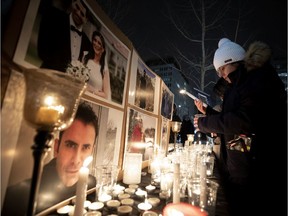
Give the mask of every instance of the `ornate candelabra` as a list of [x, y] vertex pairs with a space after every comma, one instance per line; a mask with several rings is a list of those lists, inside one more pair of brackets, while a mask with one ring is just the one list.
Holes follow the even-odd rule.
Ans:
[[37, 130], [34, 140], [34, 144], [32, 147], [34, 160], [34, 164], [32, 176], [28, 207], [27, 212], [27, 216], [31, 216], [35, 214], [37, 203], [37, 197], [43, 169], [43, 161], [50, 147], [50, 142], [53, 138], [53, 133], [56, 131], [63, 130], [72, 124], [81, 97], [85, 90], [86, 86], [85, 82], [79, 80], [65, 73], [46, 69], [28, 69], [24, 71], [24, 75], [26, 86], [26, 91], [24, 107], [24, 118], [28, 123], [31, 126]]
[[181, 127], [181, 122], [173, 121], [171, 123], [172, 132], [174, 133], [174, 152], [176, 148], [177, 135], [180, 131]]

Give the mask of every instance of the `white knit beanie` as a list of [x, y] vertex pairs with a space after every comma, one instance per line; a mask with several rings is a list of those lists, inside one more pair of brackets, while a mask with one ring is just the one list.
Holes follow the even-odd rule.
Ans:
[[245, 50], [239, 45], [233, 42], [226, 38], [222, 38], [219, 42], [218, 44], [218, 48], [215, 53], [213, 63], [216, 70], [217, 71], [221, 66], [235, 62], [243, 60], [245, 56]]

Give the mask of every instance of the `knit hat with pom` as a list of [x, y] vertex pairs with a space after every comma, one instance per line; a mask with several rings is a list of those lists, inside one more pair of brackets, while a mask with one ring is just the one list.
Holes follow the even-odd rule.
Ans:
[[216, 70], [217, 72], [219, 68], [224, 65], [243, 60], [245, 56], [245, 50], [239, 45], [233, 42], [226, 38], [222, 38], [219, 42], [218, 44], [218, 48], [215, 53], [213, 63]]

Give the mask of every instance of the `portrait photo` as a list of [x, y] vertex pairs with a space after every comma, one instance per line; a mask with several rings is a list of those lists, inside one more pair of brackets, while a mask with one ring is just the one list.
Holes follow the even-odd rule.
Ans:
[[134, 153], [139, 153], [143, 154], [143, 160], [148, 160], [149, 156], [153, 153], [154, 147], [156, 140], [156, 134], [157, 118], [145, 114], [137, 111], [131, 108], [129, 108], [128, 113], [128, 124], [126, 148], [125, 152]]
[[123, 106], [125, 97], [126, 81], [128, 72], [130, 54], [130, 50], [102, 23], [95, 12], [92, 8], [93, 2], [82, 0], [69, 0], [65, 1], [57, 0], [47, 0], [37, 1], [29, 6], [27, 14], [25, 18], [24, 24], [13, 60], [17, 63], [27, 67], [45, 68], [55, 70], [66, 73], [71, 71], [78, 76], [83, 76], [88, 85], [87, 86], [86, 94], [97, 99], [110, 102], [116, 105]]

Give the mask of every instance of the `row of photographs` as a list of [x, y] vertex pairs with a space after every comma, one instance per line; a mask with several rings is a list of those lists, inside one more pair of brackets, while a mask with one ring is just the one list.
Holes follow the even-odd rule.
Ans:
[[[157, 74], [152, 71], [143, 61], [129, 41], [123, 39], [121, 32], [113, 27], [109, 21], [103, 22], [103, 19], [97, 16], [99, 9], [95, 1], [89, 0], [83, 1], [89, 6], [90, 18], [83, 28], [83, 31], [90, 40], [92, 44], [93, 38], [96, 34], [103, 37], [102, 45], [106, 54], [104, 59], [102, 68], [107, 71], [109, 76], [108, 81], [108, 94], [99, 94], [99, 87], [96, 85], [105, 85], [104, 77], [105, 71], [100, 76], [103, 82], [88, 82], [88, 87], [82, 99], [90, 103], [99, 118], [99, 135], [96, 141], [97, 148], [94, 149], [92, 166], [100, 165], [102, 164], [123, 166], [126, 152], [141, 152], [143, 155], [143, 160], [148, 160], [149, 151], [145, 152], [141, 143], [150, 144], [151, 149], [157, 147], [167, 150], [169, 142], [169, 122], [172, 118], [174, 98], [173, 94]], [[49, 64], [45, 60], [39, 46], [40, 36], [40, 29], [43, 28], [41, 20], [46, 20], [45, 16], [50, 15], [42, 4], [48, 1], [32, 0], [29, 5], [13, 59], [14, 62], [26, 68], [40, 68], [42, 67], [49, 68]], [[31, 145], [32, 140], [35, 133], [23, 123], [20, 123], [18, 140], [15, 146], [21, 148], [22, 154], [18, 154], [11, 163], [10, 177], [7, 185], [18, 183], [21, 179], [29, 177], [30, 171], [24, 172], [22, 165], [30, 161], [31, 167], [24, 170], [32, 170], [32, 163], [31, 150], [28, 145]], [[54, 37], [54, 40], [46, 41], [46, 54], [52, 49], [57, 49], [59, 44], [56, 40], [61, 38], [61, 32], [56, 32], [54, 36], [48, 37], [46, 32], [46, 38]], [[67, 13], [68, 9], [59, 3], [62, 1], [55, 0], [56, 4], [51, 6], [56, 8], [58, 12]], [[47, 156], [45, 163], [54, 158], [50, 150], [51, 154]], [[52, 25], [55, 29], [57, 24], [62, 22], [58, 21]], [[62, 54], [56, 58], [61, 63]], [[23, 146], [23, 142], [28, 143]], [[52, 16], [56, 16], [54, 12]], [[29, 134], [26, 130], [30, 130]], [[29, 157], [27, 161], [27, 154]]]

